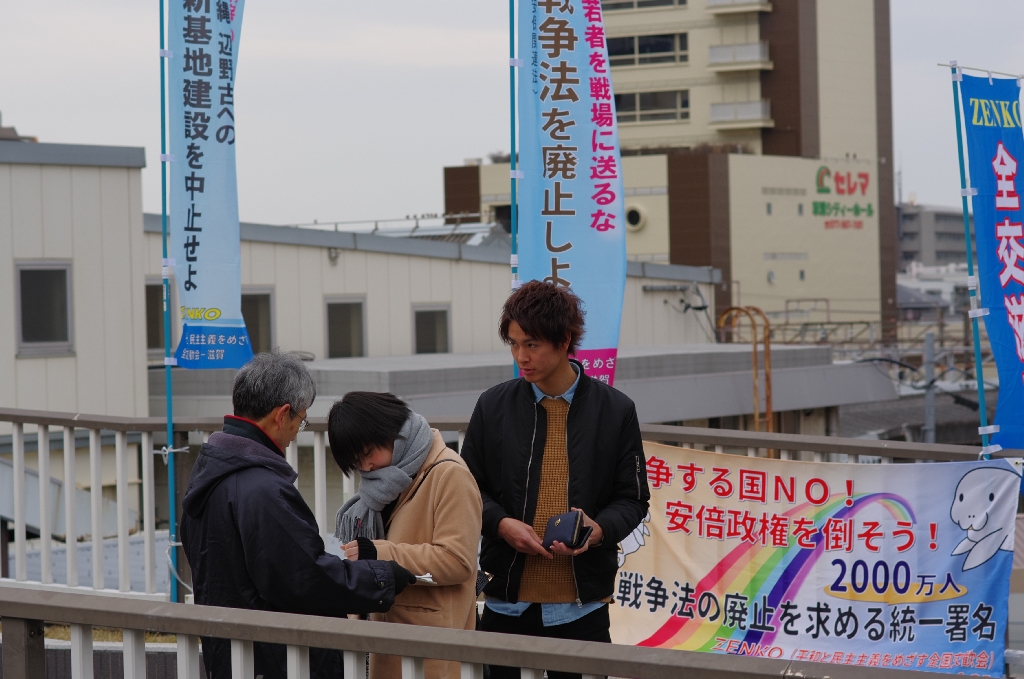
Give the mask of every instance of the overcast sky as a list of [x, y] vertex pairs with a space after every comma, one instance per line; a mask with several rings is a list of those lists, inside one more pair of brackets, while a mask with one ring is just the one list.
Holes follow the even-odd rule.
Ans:
[[[507, 4], [502, 0], [248, 1], [244, 18], [236, 92], [240, 215], [246, 221], [281, 223], [386, 218], [443, 210], [442, 167], [508, 147]], [[145, 146], [149, 168], [144, 171], [144, 210], [160, 211], [158, 13], [156, 0], [51, 0], [47, 3], [0, 0], [0, 107], [3, 123], [47, 142]], [[949, 74], [934, 65], [954, 58], [967, 65], [1024, 73], [1024, 3], [1019, 0], [892, 0], [895, 161], [902, 171], [904, 199], [915, 193], [918, 202], [958, 205], [959, 187]]]

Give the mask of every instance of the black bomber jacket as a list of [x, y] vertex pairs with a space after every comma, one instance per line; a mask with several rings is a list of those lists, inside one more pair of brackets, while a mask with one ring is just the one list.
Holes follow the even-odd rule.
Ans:
[[[604, 531], [603, 541], [572, 560], [576, 578], [577, 602], [586, 603], [612, 596], [617, 568], [617, 544], [644, 520], [650, 499], [641, 437], [635, 406], [625, 394], [587, 376], [577, 362], [580, 378], [567, 415], [566, 432], [569, 469], [568, 506], [583, 509]], [[545, 408], [536, 402], [532, 385], [521, 378], [499, 384], [480, 395], [466, 433], [461, 453], [479, 486], [483, 501], [481, 568], [492, 576], [484, 594], [515, 603], [526, 559], [496, 534], [501, 519], [511, 517], [532, 525], [535, 511], [547, 428]]]

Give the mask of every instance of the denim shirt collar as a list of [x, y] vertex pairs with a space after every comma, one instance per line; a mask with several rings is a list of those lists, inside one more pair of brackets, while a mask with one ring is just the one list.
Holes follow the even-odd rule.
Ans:
[[557, 396], [551, 396], [544, 394], [536, 384], [531, 384], [535, 398], [535, 402], [540, 402], [544, 397], [553, 398], [563, 398], [567, 403], [571, 404], [576, 390], [580, 380], [580, 369], [574, 363], [570, 362], [571, 366], [576, 373], [577, 377], [573, 384], [562, 394]]

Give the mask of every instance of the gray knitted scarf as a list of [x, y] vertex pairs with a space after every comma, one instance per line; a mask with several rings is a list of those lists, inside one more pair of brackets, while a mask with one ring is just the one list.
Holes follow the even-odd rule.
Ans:
[[399, 437], [395, 440], [392, 464], [387, 467], [367, 472], [360, 471], [360, 491], [353, 496], [337, 511], [335, 536], [344, 544], [362, 536], [371, 539], [384, 539], [385, 533], [381, 511], [409, 487], [421, 468], [433, 444], [433, 433], [425, 418], [412, 412], [399, 432]]

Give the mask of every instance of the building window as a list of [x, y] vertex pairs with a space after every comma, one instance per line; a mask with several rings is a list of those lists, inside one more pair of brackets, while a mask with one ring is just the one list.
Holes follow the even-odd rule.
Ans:
[[799, 204], [798, 205], [798, 216], [802, 216], [803, 214], [803, 204], [801, 203]]
[[18, 356], [66, 355], [73, 352], [73, 337], [71, 279], [71, 262], [44, 261], [17, 263], [16, 268], [18, 315]]
[[626, 123], [665, 120], [684, 120], [689, 119], [689, 94], [687, 89], [678, 91], [667, 91], [621, 94], [615, 94], [615, 101], [618, 123]]
[[606, 11], [610, 11], [631, 9], [673, 6], [685, 6], [688, 0], [602, 0], [602, 9]]
[[163, 288], [162, 284], [146, 284], [145, 289], [147, 350], [162, 350], [164, 346], [164, 322], [163, 299]]
[[805, 278], [805, 270], [799, 270], [799, 280], [804, 282]]
[[612, 67], [641, 65], [663, 63], [684, 63], [688, 61], [688, 37], [686, 33], [674, 34], [663, 34], [610, 38], [606, 40], [609, 56], [609, 63]]
[[272, 329], [272, 295], [270, 291], [253, 291], [243, 293], [241, 299], [242, 314], [254, 353], [270, 352], [273, 346]]
[[360, 357], [365, 355], [364, 349], [363, 312], [364, 304], [360, 301], [335, 301], [327, 303], [327, 358], [339, 358]]
[[414, 349], [416, 354], [439, 353], [449, 353], [449, 345], [448, 309], [428, 308], [414, 309]]
[[772, 213], [772, 205], [770, 202], [766, 203], [766, 213], [769, 217]]

